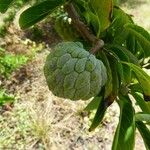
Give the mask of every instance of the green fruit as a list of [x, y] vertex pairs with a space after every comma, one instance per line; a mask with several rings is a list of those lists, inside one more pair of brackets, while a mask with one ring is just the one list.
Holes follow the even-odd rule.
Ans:
[[73, 100], [80, 100], [78, 99], [86, 100], [92, 97], [97, 95], [100, 91], [102, 86], [104, 86], [106, 82], [107, 78], [107, 76], [106, 69], [103, 63], [99, 60], [92, 54], [91, 54], [84, 49], [81, 43], [77, 42], [62, 42], [55, 46], [54, 50], [47, 56], [46, 62], [44, 68], [44, 72], [49, 89], [51, 90], [53, 94], [59, 97], [65, 98]]

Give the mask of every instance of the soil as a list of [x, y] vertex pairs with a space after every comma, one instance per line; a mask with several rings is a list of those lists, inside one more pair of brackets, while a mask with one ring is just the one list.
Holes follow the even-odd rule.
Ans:
[[[48, 50], [44, 50], [36, 56], [36, 59], [23, 68], [17, 73], [15, 73], [11, 80], [6, 82], [5, 84], [11, 93], [13, 93], [18, 97], [18, 101], [15, 102], [12, 112], [10, 112], [9, 117], [10, 121], [13, 117], [12, 116], [18, 108], [25, 110], [30, 117], [29, 121], [30, 121], [32, 126], [32, 119], [36, 121], [37, 126], [42, 126], [41, 129], [48, 125], [47, 133], [40, 139], [46, 138], [45, 142], [41, 142], [45, 147], [49, 147], [51, 149], [80, 149], [103, 149], [107, 150], [110, 149], [114, 133], [114, 129], [118, 120], [118, 115], [116, 111], [116, 103], [110, 109], [110, 110], [106, 116], [102, 125], [95, 131], [90, 133], [88, 130], [89, 128], [90, 122], [88, 118], [88, 114], [84, 113], [83, 109], [88, 102], [83, 102], [81, 101], [75, 102], [68, 100], [61, 99], [56, 97], [48, 90], [43, 73], [43, 66], [46, 56], [49, 52]], [[30, 149], [39, 149], [39, 145], [40, 141], [32, 146], [28, 142]], [[37, 133], [36, 129], [33, 132], [31, 128], [31, 134]], [[3, 115], [4, 117], [8, 115], [6, 111]], [[14, 147], [18, 145], [19, 139], [16, 144]], [[28, 149], [28, 145], [24, 148]], [[36, 136], [39, 138], [39, 135]], [[43, 119], [43, 121], [39, 119]]]
[[[38, 150], [42, 149], [53, 150], [57, 150], [61, 148], [63, 150], [110, 150], [116, 126], [117, 126], [119, 114], [119, 109], [116, 103], [113, 103], [107, 112], [103, 122], [95, 131], [91, 132], [88, 131], [89, 127], [91, 123], [91, 117], [95, 114], [88, 114], [83, 111], [84, 108], [89, 101], [78, 101], [76, 102], [65, 99], [61, 99], [56, 97], [49, 91], [47, 86], [45, 80], [43, 72], [43, 65], [46, 57], [50, 50], [51, 49], [46, 49], [39, 53], [38, 53], [34, 61], [31, 62], [22, 68], [11, 77], [11, 80], [7, 80], [4, 84], [9, 91], [11, 93], [15, 94], [18, 98], [13, 107], [12, 111], [6, 111], [2, 114], [3, 120], [7, 120], [8, 127], [9, 132], [14, 132], [15, 143], [9, 143], [8, 142], [6, 146], [5, 143], [0, 143], [3, 145], [2, 149], [12, 148], [16, 150], [21, 150], [25, 149], [30, 150]], [[143, 150], [143, 146], [140, 136], [137, 140], [136, 149], [139, 150]], [[23, 130], [17, 129], [21, 126], [25, 126]], [[2, 128], [4, 123], [4, 122], [0, 120]], [[6, 136], [6, 131], [4, 131], [3, 136]], [[7, 138], [12, 138], [8, 136]], [[20, 122], [19, 124], [16, 122]], [[139, 136], [139, 134], [136, 135]]]

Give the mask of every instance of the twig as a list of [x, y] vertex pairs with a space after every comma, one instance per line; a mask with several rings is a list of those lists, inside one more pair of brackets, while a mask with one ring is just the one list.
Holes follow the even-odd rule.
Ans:
[[77, 30], [81, 35], [84, 39], [92, 43], [93, 47], [91, 50], [91, 54], [92, 52], [93, 54], [97, 52], [99, 50], [104, 46], [104, 41], [101, 41], [103, 40], [97, 38], [88, 27], [88, 26], [83, 23], [85, 22], [82, 22], [79, 16], [72, 3], [69, 3], [64, 6], [66, 7], [64, 7], [69, 16], [72, 20], [73, 25], [74, 25]]
[[91, 49], [91, 53], [95, 54], [96, 52], [102, 48], [103, 48], [104, 44], [104, 41], [100, 39], [98, 39], [95, 44], [93, 48]]

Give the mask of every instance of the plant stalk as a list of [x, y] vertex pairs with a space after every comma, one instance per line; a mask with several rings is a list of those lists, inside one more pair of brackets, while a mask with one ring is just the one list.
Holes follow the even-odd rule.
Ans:
[[93, 53], [94, 54], [104, 46], [104, 41], [100, 39], [99, 39], [95, 36], [87, 25], [82, 21], [81, 20], [77, 12], [72, 3], [67, 3], [64, 8], [65, 8], [65, 9], [69, 16], [72, 20], [72, 22], [74, 26], [83, 38], [91, 43], [92, 43], [93, 47], [92, 46], [91, 53]]

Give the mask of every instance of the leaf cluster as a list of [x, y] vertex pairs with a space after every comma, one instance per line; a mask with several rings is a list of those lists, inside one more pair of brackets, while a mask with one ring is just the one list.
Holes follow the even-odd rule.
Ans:
[[16, 55], [8, 53], [4, 50], [5, 49], [0, 48], [0, 76], [2, 76], [8, 78], [14, 70], [18, 69], [20, 67], [28, 61], [28, 57], [27, 57], [24, 55]]

